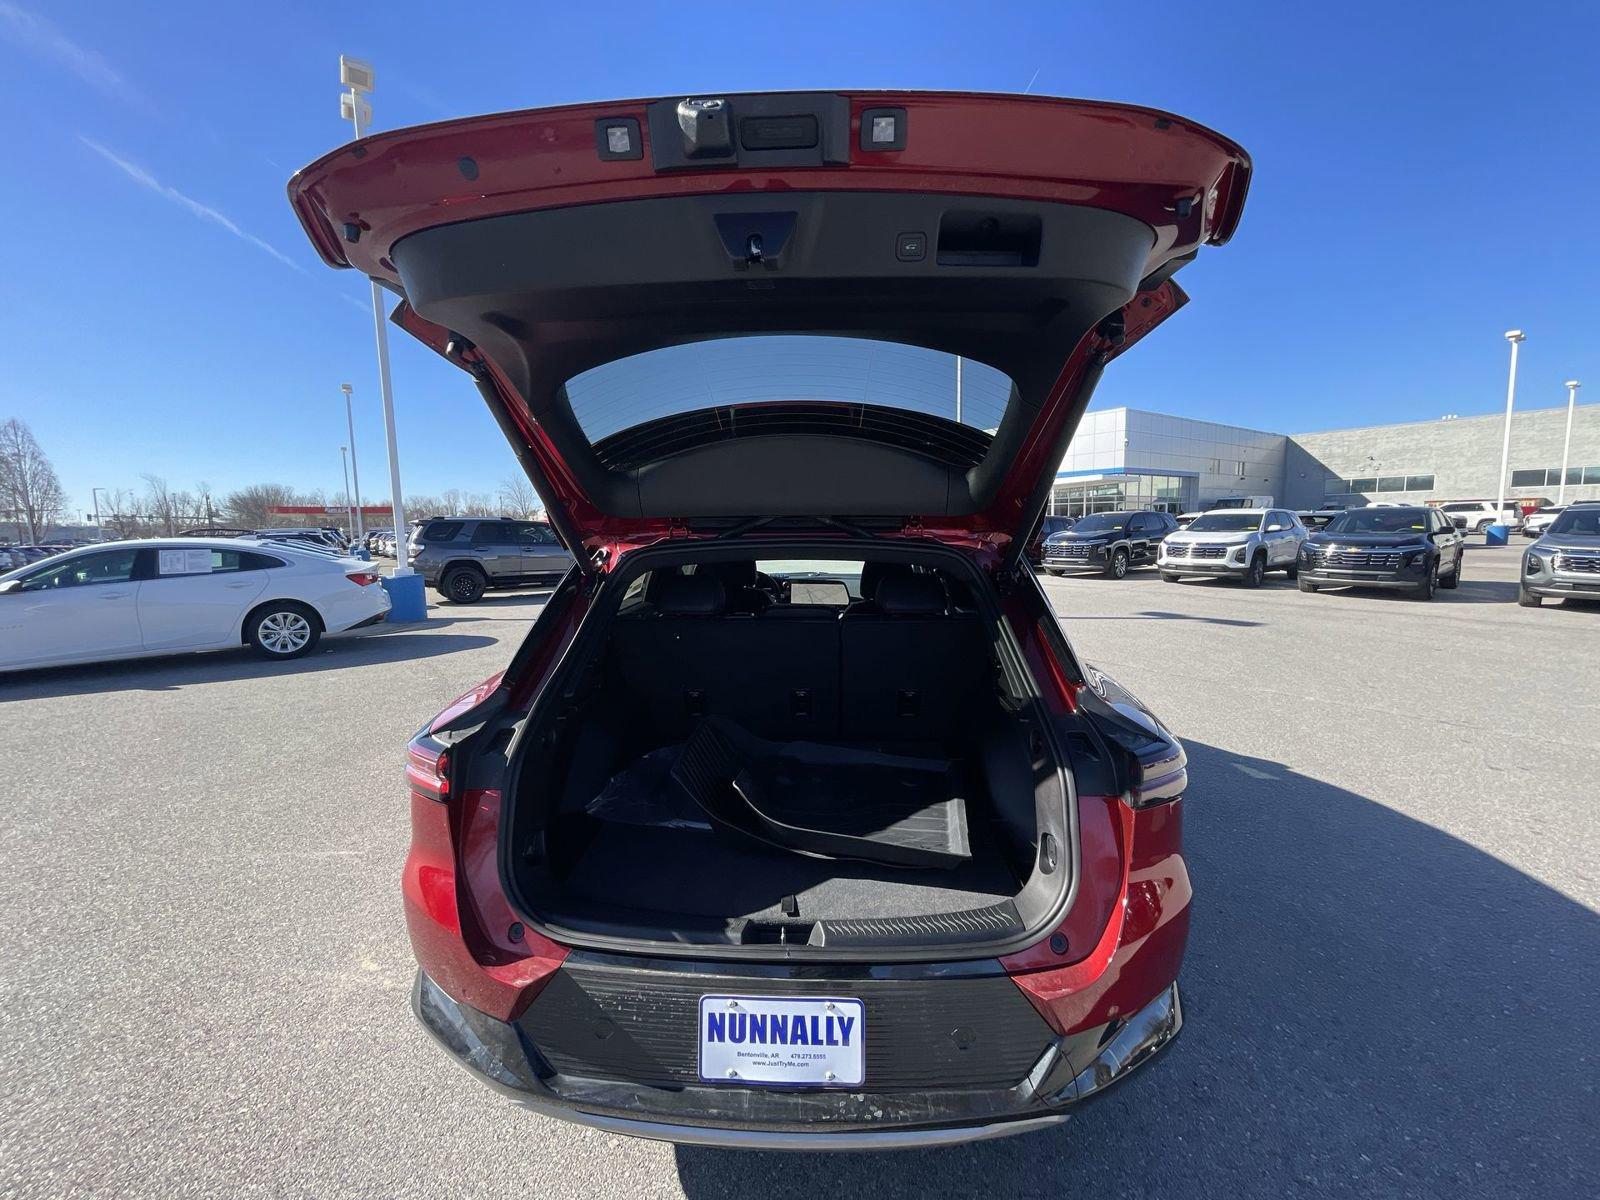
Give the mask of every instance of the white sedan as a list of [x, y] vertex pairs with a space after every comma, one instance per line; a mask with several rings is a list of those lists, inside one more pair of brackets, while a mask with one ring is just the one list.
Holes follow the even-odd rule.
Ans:
[[390, 601], [370, 563], [253, 539], [186, 539], [110, 542], [70, 552], [0, 575], [0, 671], [218, 649], [248, 644], [267, 659], [291, 659], [310, 652], [322, 636], [381, 622], [389, 612]]

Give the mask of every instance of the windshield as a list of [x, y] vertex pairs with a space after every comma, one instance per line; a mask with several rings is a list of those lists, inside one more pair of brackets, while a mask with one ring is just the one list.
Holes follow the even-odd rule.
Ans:
[[1560, 514], [1551, 525], [1548, 532], [1553, 535], [1600, 536], [1600, 505], [1577, 508], [1570, 508]]
[[1425, 533], [1428, 528], [1428, 510], [1415, 508], [1369, 508], [1344, 513], [1330, 521], [1325, 531], [1330, 534], [1382, 534]]
[[1074, 534], [1087, 533], [1102, 533], [1121, 530], [1127, 519], [1126, 514], [1112, 513], [1092, 514], [1079, 519], [1069, 531]]
[[1191, 532], [1253, 532], [1259, 528], [1262, 518], [1261, 512], [1214, 512], [1200, 515], [1188, 527]]
[[766, 335], [709, 340], [649, 351], [601, 365], [573, 377], [566, 385], [566, 397], [585, 436], [592, 442], [623, 429], [661, 418], [718, 406], [795, 401], [826, 401], [869, 404], [940, 416], [987, 432], [997, 428], [1012, 393], [1011, 379], [1002, 372], [971, 359], [921, 347], [859, 338], [799, 335]]

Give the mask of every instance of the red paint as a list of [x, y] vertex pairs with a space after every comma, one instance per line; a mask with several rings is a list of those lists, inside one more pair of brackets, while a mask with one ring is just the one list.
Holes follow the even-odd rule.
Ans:
[[[716, 169], [655, 174], [649, 161], [600, 162], [594, 153], [594, 120], [633, 115], [649, 138], [643, 100], [497, 115], [377, 135], [325, 157], [295, 177], [289, 195], [309, 235], [327, 262], [398, 282], [387, 255], [398, 238], [440, 224], [547, 207], [676, 195], [798, 189], [931, 191], [1096, 205], [1145, 221], [1155, 233], [1150, 265], [1226, 240], [1237, 223], [1250, 173], [1249, 160], [1235, 144], [1194, 124], [1142, 108], [1022, 97], [865, 93], [851, 96], [856, 124], [864, 106], [893, 105], [907, 108], [912, 148], [887, 155], [853, 151], [849, 165], [783, 170]], [[1078, 796], [1079, 858], [1075, 901], [1056, 930], [1067, 942], [1058, 954], [1048, 936], [1002, 962], [1044, 1018], [1061, 1033], [1091, 1027], [1138, 1010], [1175, 980], [1186, 943], [1191, 889], [1181, 849], [1181, 802], [1134, 811], [1119, 796]], [[408, 929], [420, 966], [454, 998], [503, 1020], [520, 1014], [569, 951], [524, 926], [502, 891], [498, 864], [501, 792], [450, 788], [447, 760], [409, 762], [413, 839], [401, 879]], [[1053, 449], [1077, 414], [1086, 377], [1184, 304], [1183, 292], [1169, 282], [1135, 298], [1123, 311], [1124, 339], [1118, 344], [1091, 332], [1071, 351], [991, 506], [970, 518], [911, 517], [896, 537], [963, 548], [987, 572], [997, 569], [1041, 473], [1056, 470]], [[483, 368], [552, 488], [545, 501], [565, 510], [606, 572], [639, 547], [692, 535], [677, 521], [610, 518], [591, 502], [496, 365], [470, 350], [463, 365]], [[495, 676], [458, 698], [428, 726], [437, 732], [505, 687], [519, 712], [531, 707], [588, 609], [581, 591], [509, 676]], [[1060, 717], [1078, 713], [1082, 685], [1036, 602], [1014, 588], [1004, 610], [1051, 710]], [[395, 320], [442, 355], [448, 332], [401, 305]], [[479, 179], [468, 185], [457, 165], [464, 156], [476, 160]], [[353, 246], [339, 232], [348, 221], [363, 231]], [[1186, 217], [1175, 215], [1183, 200], [1198, 200]]]
[[[1034, 97], [951, 93], [847, 92], [853, 109], [849, 164], [763, 170], [733, 166], [656, 173], [651, 161], [645, 99], [568, 106], [464, 119], [377, 134], [333, 152], [296, 174], [288, 189], [292, 206], [326, 262], [399, 283], [388, 254], [395, 241], [432, 226], [546, 208], [683, 195], [801, 190], [938, 192], [1089, 205], [1134, 217], [1153, 229], [1147, 273], [1204, 245], [1226, 242], [1239, 220], [1252, 167], [1239, 145], [1199, 125], [1156, 110], [1096, 102]], [[1066, 423], [1075, 422], [1089, 369], [1125, 350], [1185, 301], [1170, 281], [1134, 299], [1122, 312], [1127, 337], [1118, 347], [1090, 333], [1073, 349], [991, 506], [967, 519], [939, 519], [960, 536], [1014, 537], [1038, 479], [1058, 467], [1053, 450]], [[588, 553], [611, 540], [670, 534], [670, 521], [610, 518], [589, 500], [498, 368], [485, 360], [491, 380], [551, 486], [546, 503], [567, 512]], [[887, 104], [907, 110], [908, 148], [897, 152], [863, 152], [857, 137], [862, 110]], [[641, 160], [600, 161], [595, 150], [595, 120], [623, 117], [638, 119], [647, 151]], [[448, 332], [401, 306], [397, 321], [442, 354]], [[474, 181], [465, 180], [459, 164], [468, 157], [477, 165]], [[342, 235], [346, 224], [361, 230], [353, 245]]]

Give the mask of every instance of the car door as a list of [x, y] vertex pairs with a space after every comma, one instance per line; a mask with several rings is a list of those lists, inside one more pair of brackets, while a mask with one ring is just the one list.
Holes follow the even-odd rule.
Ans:
[[243, 617], [267, 586], [267, 565], [281, 565], [281, 560], [263, 554], [233, 549], [169, 546], [154, 548], [154, 569], [141, 586], [138, 602], [144, 649], [153, 650], [178, 650], [239, 643]]
[[519, 523], [518, 531], [522, 557], [522, 570], [527, 575], [544, 576], [565, 574], [572, 562], [572, 558], [561, 544], [550, 526], [537, 522]]
[[506, 580], [521, 576], [524, 572], [522, 547], [513, 522], [497, 521], [479, 521], [473, 532], [472, 538], [473, 556], [492, 580]]
[[1159, 539], [1157, 531], [1160, 525], [1159, 519], [1152, 514], [1136, 514], [1129, 523], [1130, 561], [1137, 564], [1154, 561], [1155, 547]]
[[1432, 538], [1439, 550], [1440, 574], [1448, 575], [1459, 572], [1464, 549], [1465, 534], [1450, 520], [1437, 510], [1432, 510], [1429, 515], [1433, 527]]
[[1266, 550], [1268, 564], [1274, 566], [1281, 565], [1293, 557], [1295, 550], [1292, 533], [1293, 523], [1292, 518], [1286, 513], [1276, 510], [1269, 510], [1264, 516], [1261, 535], [1263, 544]]
[[0, 666], [13, 667], [61, 662], [91, 661], [141, 651], [142, 643], [137, 607], [142, 550], [132, 547], [75, 555], [49, 564], [18, 581], [13, 589], [0, 595]]

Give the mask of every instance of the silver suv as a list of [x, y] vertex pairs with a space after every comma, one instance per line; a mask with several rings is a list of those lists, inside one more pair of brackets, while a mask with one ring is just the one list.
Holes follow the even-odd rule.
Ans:
[[1517, 603], [1526, 607], [1538, 607], [1544, 598], [1600, 600], [1600, 501], [1574, 503], [1561, 512], [1545, 534], [1524, 550]]
[[1235, 578], [1252, 587], [1259, 587], [1267, 570], [1284, 570], [1289, 578], [1297, 577], [1299, 548], [1309, 532], [1294, 513], [1277, 509], [1233, 509], [1209, 511], [1200, 515], [1185, 529], [1168, 535], [1162, 542], [1156, 562], [1163, 580], [1176, 583], [1186, 576]]
[[574, 558], [558, 540], [552, 528], [543, 522], [497, 518], [452, 517], [430, 519], [413, 539], [408, 563], [445, 598], [456, 603], [475, 603], [489, 589], [555, 585], [574, 565]]

